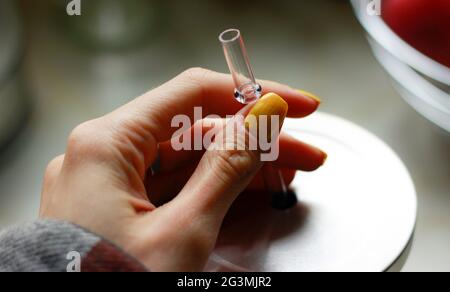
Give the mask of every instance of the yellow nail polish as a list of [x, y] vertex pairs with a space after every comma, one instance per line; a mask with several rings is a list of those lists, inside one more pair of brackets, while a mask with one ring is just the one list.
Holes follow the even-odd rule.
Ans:
[[269, 117], [267, 125], [269, 137], [271, 137], [271, 131], [270, 116], [279, 116], [280, 130], [287, 115], [288, 111], [288, 104], [283, 98], [278, 95], [274, 93], [268, 93], [261, 98], [253, 107], [250, 111], [245, 120], [245, 124], [247, 129], [257, 129], [260, 116], [265, 116]]
[[304, 95], [318, 102], [319, 104], [322, 103], [322, 100], [317, 96], [309, 92], [302, 90], [297, 90], [300, 94]]

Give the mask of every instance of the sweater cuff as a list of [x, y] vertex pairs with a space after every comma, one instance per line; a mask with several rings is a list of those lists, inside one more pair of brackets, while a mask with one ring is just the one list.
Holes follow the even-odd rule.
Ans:
[[40, 220], [10, 228], [0, 234], [0, 271], [9, 272], [21, 271], [34, 272], [128, 272], [142, 272], [146, 271], [143, 265], [116, 246], [103, 238], [76, 225], [62, 221]]

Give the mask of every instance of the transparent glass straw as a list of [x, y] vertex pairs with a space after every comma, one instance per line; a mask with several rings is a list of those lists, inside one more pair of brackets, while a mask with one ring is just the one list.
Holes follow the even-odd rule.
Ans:
[[[227, 63], [235, 84], [235, 97], [241, 104], [248, 104], [256, 101], [262, 96], [262, 87], [256, 81], [249, 59], [241, 33], [238, 29], [229, 29], [220, 34], [219, 39], [222, 44]], [[266, 188], [272, 196], [272, 207], [279, 209], [287, 209], [294, 206], [297, 202], [297, 198], [294, 193], [289, 191], [282, 175], [281, 171], [273, 167], [272, 163], [267, 163], [263, 166], [262, 171]]]
[[251, 67], [243, 39], [239, 30], [235, 29], [230, 29], [223, 32], [219, 37], [223, 47], [226, 60], [235, 84], [235, 98], [240, 102], [244, 104], [248, 104], [260, 98], [262, 93], [262, 89], [260, 85], [257, 84]]

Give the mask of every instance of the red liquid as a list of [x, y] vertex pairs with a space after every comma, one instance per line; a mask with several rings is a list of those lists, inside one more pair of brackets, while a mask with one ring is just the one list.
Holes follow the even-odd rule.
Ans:
[[450, 68], [450, 0], [383, 0], [382, 11], [383, 17], [387, 24], [403, 39], [418, 50], [426, 55], [443, 64]]

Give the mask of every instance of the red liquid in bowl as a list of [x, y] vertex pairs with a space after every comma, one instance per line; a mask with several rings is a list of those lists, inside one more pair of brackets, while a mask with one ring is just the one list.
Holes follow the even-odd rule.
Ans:
[[382, 4], [382, 14], [385, 21], [399, 36], [422, 53], [432, 58], [440, 63], [450, 67], [450, 0], [383, 0]]

